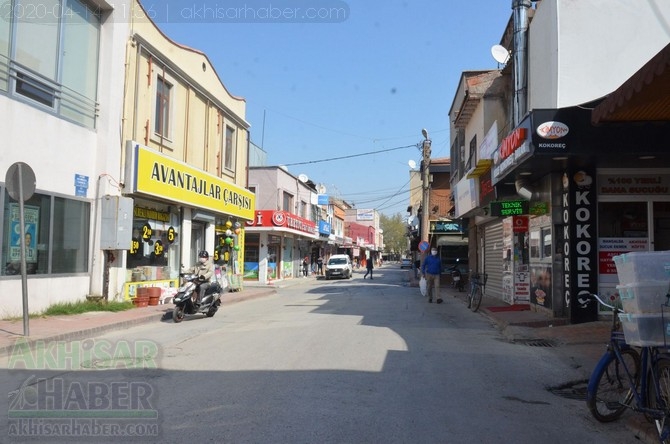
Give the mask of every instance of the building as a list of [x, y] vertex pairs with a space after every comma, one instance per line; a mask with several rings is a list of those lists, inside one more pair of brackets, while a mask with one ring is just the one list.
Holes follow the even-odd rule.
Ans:
[[[205, 54], [172, 41], [143, 13], [132, 14], [131, 38], [127, 41], [124, 114], [119, 182], [122, 196], [104, 196], [115, 206], [130, 206], [132, 214], [130, 246], [101, 245], [101, 249], [128, 250], [113, 253], [115, 260], [108, 259], [110, 287], [125, 297], [132, 296], [137, 285], [175, 287], [182, 265], [188, 267], [196, 262], [199, 251], [205, 250], [232, 276], [240, 276], [243, 268], [244, 236], [244, 222], [254, 219], [255, 195], [247, 189], [248, 133], [249, 124], [245, 120], [246, 102], [228, 91]], [[142, 8], [139, 2], [133, 2], [133, 8]]]
[[[565, 0], [535, 2], [531, 10], [528, 2], [513, 1], [513, 13], [500, 45], [510, 50], [510, 59], [501, 71], [503, 88], [492, 87], [502, 94], [502, 111], [476, 108], [485, 117], [452, 144], [452, 159], [462, 153], [477, 160], [470, 169], [455, 168], [457, 203], [465, 193], [459, 181], [472, 177], [480, 194], [470, 211], [477, 224], [477, 260], [489, 277], [485, 291], [513, 303], [528, 303], [534, 308], [576, 323], [598, 319], [597, 307], [584, 297], [587, 293], [616, 294], [618, 281], [612, 257], [630, 251], [663, 250], [670, 248], [670, 231], [666, 228], [670, 206], [668, 156], [664, 148], [670, 141], [667, 117], [661, 109], [668, 96], [662, 73], [666, 72], [667, 22], [670, 17], [670, 3], [654, 0], [629, 9], [603, 0], [577, 3]], [[492, 134], [480, 143], [472, 140], [472, 134]], [[455, 100], [452, 111], [468, 99]], [[486, 192], [493, 193], [493, 199], [486, 205]], [[457, 216], [469, 215], [457, 206]], [[489, 173], [493, 192], [488, 186]]]
[[21, 222], [19, 218], [19, 202], [10, 196], [8, 183], [0, 183], [0, 232], [2, 236], [0, 247], [0, 292], [3, 296], [1, 316], [19, 316], [23, 309], [38, 313], [56, 302], [70, 302], [105, 293], [103, 265], [113, 258], [100, 249], [100, 224], [101, 196], [120, 193], [119, 169], [122, 144], [118, 136], [123, 112], [124, 66], [129, 29], [127, 13], [131, 3], [124, 1], [110, 3], [99, 1], [64, 0], [51, 3], [59, 10], [47, 19], [52, 26], [44, 26], [43, 18], [8, 14], [9, 20], [0, 20], [0, 130], [3, 135], [3, 146], [0, 158], [1, 181], [14, 163], [23, 162], [35, 175], [35, 190], [24, 204], [25, 249], [28, 307], [22, 307], [21, 250]]
[[264, 283], [279, 279], [291, 279], [302, 275], [301, 267], [303, 259], [308, 258], [310, 274], [319, 256], [323, 255], [322, 245], [325, 241], [319, 236], [319, 227], [324, 231], [330, 231], [322, 226], [321, 209], [317, 204], [317, 187], [304, 175], [294, 176], [285, 169], [277, 166], [249, 167], [249, 187], [257, 196], [257, 206], [254, 212], [254, 218], [246, 224], [245, 262], [244, 279], [255, 280]]

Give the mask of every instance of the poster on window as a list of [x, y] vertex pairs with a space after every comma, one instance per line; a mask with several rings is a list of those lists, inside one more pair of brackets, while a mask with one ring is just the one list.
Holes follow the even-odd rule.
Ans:
[[[25, 242], [26, 246], [26, 263], [37, 263], [37, 236], [39, 221], [39, 207], [24, 205]], [[9, 222], [8, 226], [9, 232], [9, 262], [19, 262], [21, 259], [21, 233], [19, 203], [9, 203]]]

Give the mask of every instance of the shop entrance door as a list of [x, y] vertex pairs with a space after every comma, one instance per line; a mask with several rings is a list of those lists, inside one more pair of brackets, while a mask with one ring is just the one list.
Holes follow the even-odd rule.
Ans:
[[[197, 222], [193, 222], [191, 232], [191, 263], [191, 267], [197, 260], [199, 251], [206, 250], [205, 241], [205, 225]], [[209, 254], [212, 255], [214, 251], [208, 251]]]

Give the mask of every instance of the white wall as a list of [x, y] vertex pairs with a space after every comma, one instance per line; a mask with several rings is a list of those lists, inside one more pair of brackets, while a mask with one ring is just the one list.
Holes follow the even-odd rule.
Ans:
[[586, 103], [605, 96], [617, 88], [664, 47], [670, 42], [670, 0], [549, 0], [540, 2], [530, 27], [529, 46], [529, 109], [546, 108], [561, 108]]

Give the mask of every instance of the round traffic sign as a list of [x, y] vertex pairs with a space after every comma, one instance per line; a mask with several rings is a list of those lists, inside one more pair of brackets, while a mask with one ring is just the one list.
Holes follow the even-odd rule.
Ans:
[[423, 241], [419, 243], [418, 247], [421, 252], [423, 252], [427, 251], [430, 247], [430, 246], [429, 242], [425, 241]]
[[31, 198], [35, 191], [36, 187], [36, 180], [34, 172], [30, 166], [23, 162], [17, 162], [12, 164], [7, 171], [5, 180], [7, 191], [11, 198], [19, 202], [22, 196], [24, 202], [25, 201]]

